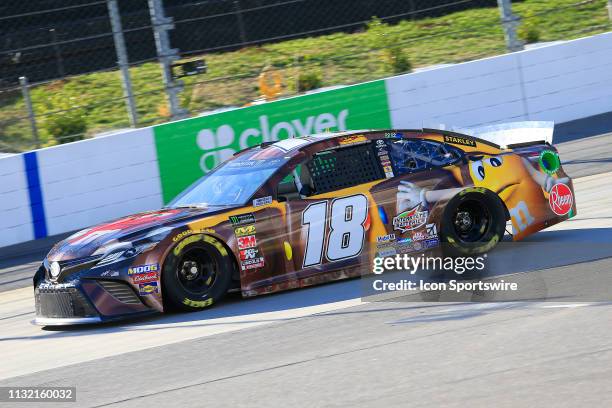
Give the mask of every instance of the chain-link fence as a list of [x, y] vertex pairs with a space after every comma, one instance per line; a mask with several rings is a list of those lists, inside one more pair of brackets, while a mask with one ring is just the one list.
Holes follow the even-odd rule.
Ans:
[[570, 39], [610, 30], [610, 0], [424, 0], [128, 0], [56, 0], [52, 2], [39, 0], [27, 2], [8, 2], [0, 7], [0, 152], [16, 152], [70, 141], [132, 126], [144, 126], [186, 116], [258, 103], [324, 88], [366, 81], [443, 64], [449, 64], [502, 53], [538, 43]]

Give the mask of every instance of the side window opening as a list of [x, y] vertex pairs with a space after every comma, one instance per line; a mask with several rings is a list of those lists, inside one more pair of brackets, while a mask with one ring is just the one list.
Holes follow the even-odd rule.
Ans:
[[361, 184], [385, 178], [385, 176], [380, 162], [371, 143], [355, 145], [316, 153], [306, 166], [311, 180], [305, 180], [301, 178], [304, 185], [308, 185], [313, 189], [313, 193], [318, 194], [350, 187]]
[[396, 175], [400, 175], [417, 172], [433, 168], [446, 166], [455, 163], [463, 156], [463, 152], [457, 148], [446, 144], [434, 141], [419, 139], [404, 139], [393, 141], [388, 143], [389, 153], [394, 170]]

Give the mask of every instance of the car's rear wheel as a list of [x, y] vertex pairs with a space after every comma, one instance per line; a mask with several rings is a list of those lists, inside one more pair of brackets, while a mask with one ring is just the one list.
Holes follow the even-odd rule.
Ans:
[[202, 234], [188, 236], [177, 243], [168, 256], [165, 262], [162, 273], [162, 287], [165, 310], [176, 311], [198, 311], [210, 306], [223, 298], [231, 285], [234, 265], [230, 254], [220, 241], [213, 237]]
[[441, 225], [441, 236], [446, 252], [455, 255], [476, 255], [490, 251], [503, 239], [507, 217], [504, 205], [496, 194], [486, 191], [474, 191], [466, 190], [450, 200], [445, 209]]

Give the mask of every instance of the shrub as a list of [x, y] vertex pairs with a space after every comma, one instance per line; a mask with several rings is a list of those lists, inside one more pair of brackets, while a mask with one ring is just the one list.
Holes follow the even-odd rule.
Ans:
[[540, 41], [541, 32], [539, 28], [540, 22], [539, 20], [533, 12], [528, 12], [523, 18], [520, 25], [517, 30], [519, 38], [528, 44], [533, 43]]
[[370, 34], [372, 43], [375, 48], [381, 49], [385, 56], [385, 59], [394, 74], [399, 74], [412, 71], [412, 64], [402, 48], [399, 44], [400, 38], [398, 34], [393, 32], [392, 28], [387, 24], [383, 22], [377, 17], [373, 17], [371, 22], [368, 23], [367, 28], [367, 33]]
[[84, 139], [87, 128], [87, 124], [83, 116], [75, 112], [66, 112], [68, 113], [58, 114], [47, 119], [45, 125], [47, 132], [56, 140], [58, 144], [62, 144]]
[[308, 91], [322, 87], [322, 80], [320, 74], [313, 72], [300, 73], [298, 80], [298, 92], [303, 92]]

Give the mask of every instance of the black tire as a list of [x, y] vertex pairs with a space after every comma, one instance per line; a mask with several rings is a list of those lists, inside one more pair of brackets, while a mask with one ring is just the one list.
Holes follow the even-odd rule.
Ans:
[[497, 195], [487, 190], [479, 189], [468, 189], [463, 191], [449, 201], [444, 211], [441, 224], [441, 237], [445, 252], [450, 255], [462, 256], [483, 254], [493, 249], [504, 237], [507, 216], [505, 206]]
[[162, 272], [162, 289], [164, 305], [164, 309], [170, 311], [198, 311], [209, 307], [223, 298], [231, 286], [234, 264], [232, 256], [219, 240], [203, 233], [189, 236], [178, 242], [170, 252], [164, 264]]

